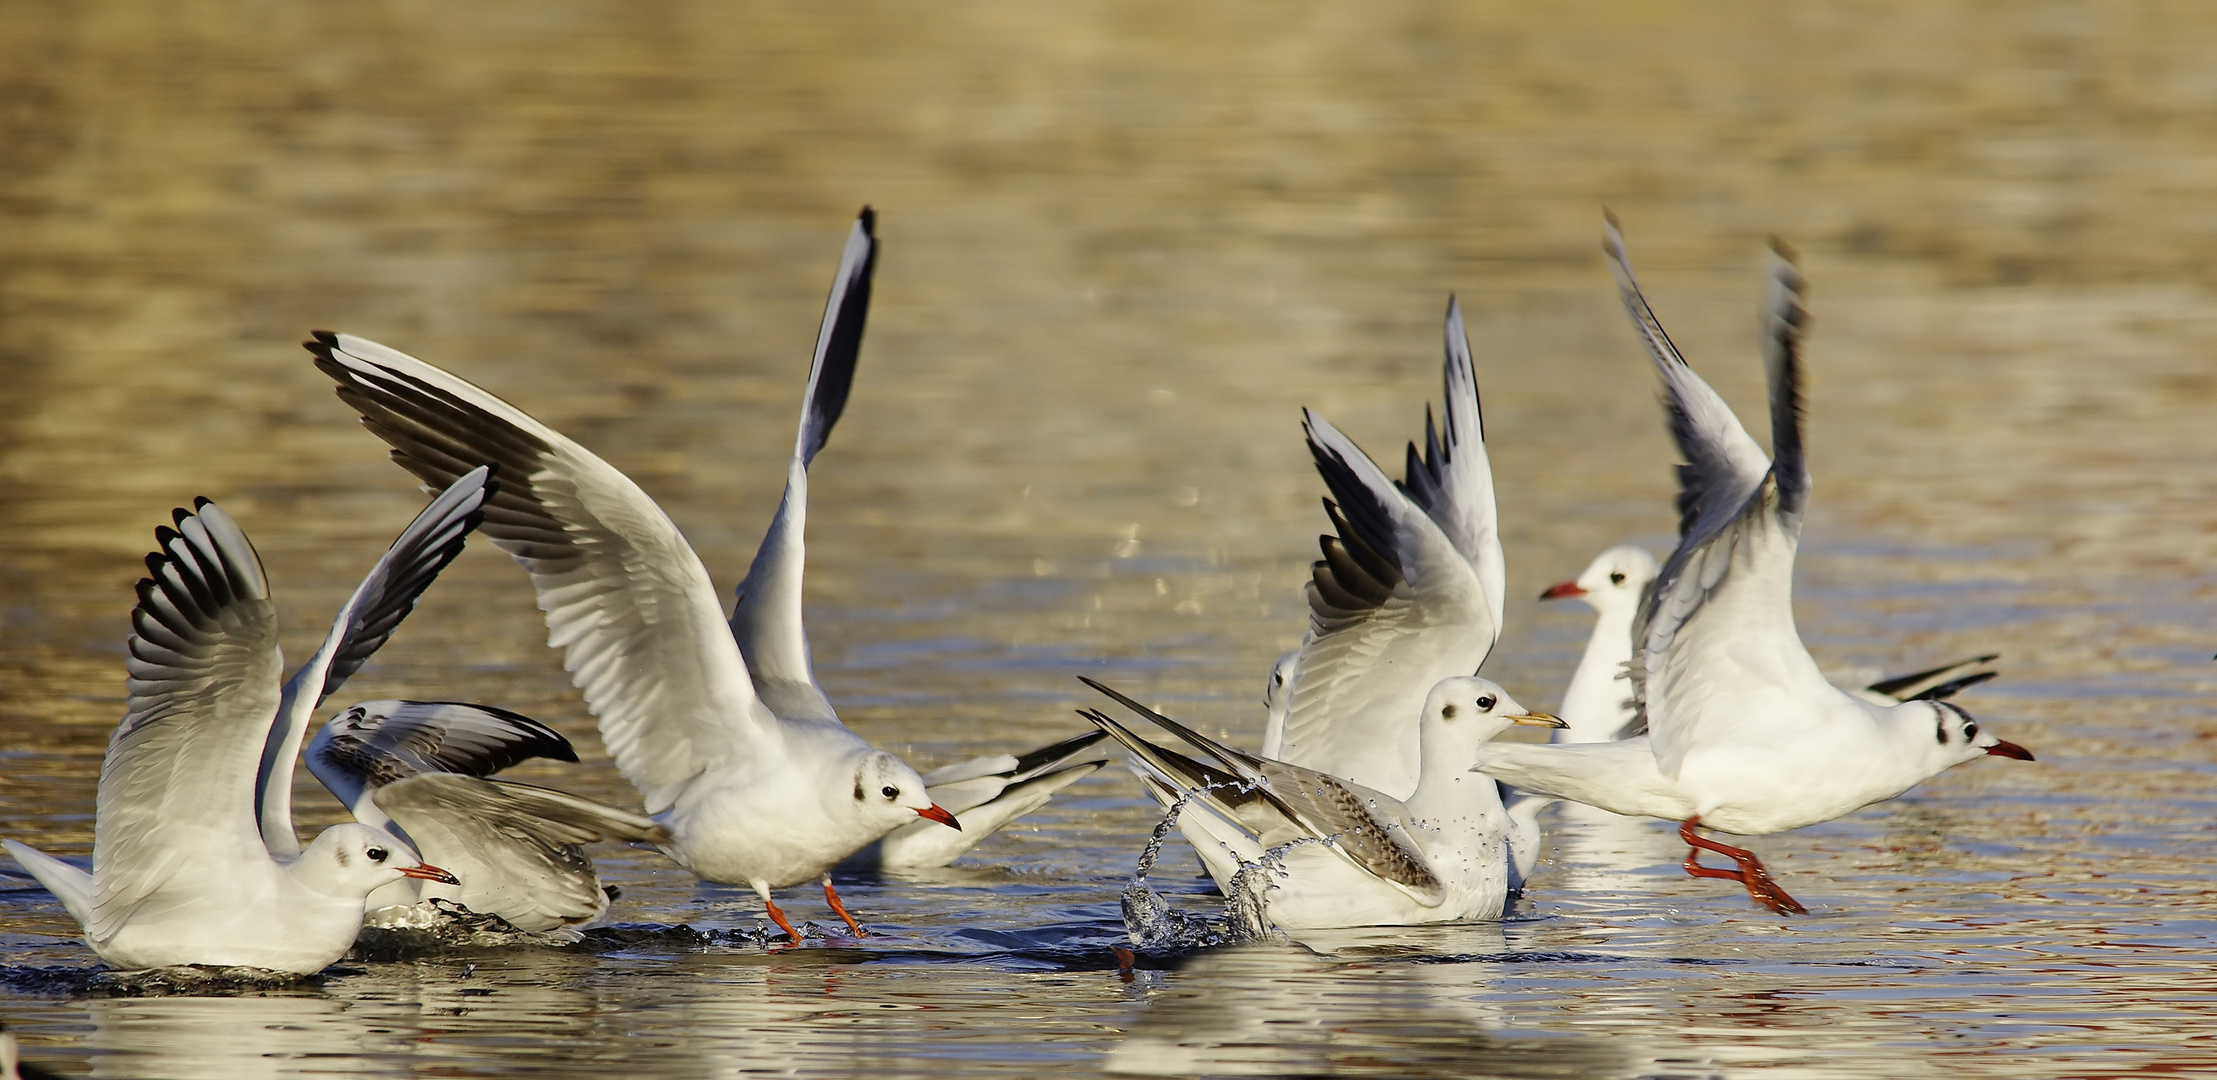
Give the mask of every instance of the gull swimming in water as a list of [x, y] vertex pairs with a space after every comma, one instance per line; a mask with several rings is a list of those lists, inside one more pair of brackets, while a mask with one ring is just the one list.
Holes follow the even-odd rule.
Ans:
[[1415, 791], [1402, 800], [1349, 780], [1226, 747], [1091, 679], [1083, 680], [1199, 752], [1197, 759], [1154, 745], [1096, 710], [1082, 713], [1132, 754], [1131, 767], [1158, 804], [1179, 809], [1178, 825], [1226, 896], [1236, 896], [1235, 876], [1260, 866], [1273, 876], [1263, 904], [1270, 923], [1293, 930], [1379, 925], [1413, 925], [1501, 917], [1508, 884], [1502, 844], [1506, 824], [1493, 782], [1469, 775], [1478, 747], [1516, 724], [1559, 726], [1556, 718], [1527, 711], [1489, 680], [1462, 675], [1441, 681], [1427, 694], [1419, 720], [1420, 776]]
[[[1791, 606], [1792, 567], [1810, 484], [1802, 446], [1800, 272], [1783, 246], [1774, 247], [1763, 334], [1775, 459], [1765, 456], [1725, 404], [1679, 355], [1639, 290], [1613, 220], [1606, 243], [1623, 300], [1664, 383], [1671, 433], [1687, 463], [1678, 467], [1682, 540], [1655, 581], [1635, 623], [1631, 687], [1642, 734], [1603, 743], [1487, 747], [1478, 769], [1521, 789], [1574, 800], [1622, 814], [1676, 819], [1689, 852], [1683, 866], [1691, 876], [1737, 879], [1756, 902], [1783, 915], [1807, 910], [1777, 885], [1751, 852], [1698, 835], [1698, 826], [1741, 835], [1762, 835], [1811, 825], [1893, 797], [1954, 765], [1988, 755], [2032, 760], [2027, 750], [1983, 731], [1963, 709], [1941, 700], [1878, 705], [1828, 683], [1799, 639]], [[1725, 855], [1738, 865], [1733, 871], [1700, 865], [1703, 849]]]
[[395, 834], [425, 858], [434, 859], [459, 879], [459, 886], [409, 879], [385, 885], [368, 899], [372, 925], [402, 924], [415, 904], [432, 899], [451, 900], [481, 914], [496, 915], [521, 931], [543, 932], [600, 919], [611, 898], [582, 845], [607, 839], [656, 844], [670, 839], [668, 831], [648, 817], [560, 791], [486, 777], [527, 759], [541, 757], [576, 763], [576, 751], [562, 735], [538, 721], [504, 710], [466, 703], [383, 700], [352, 705], [323, 726], [306, 751], [307, 767], [362, 823]]
[[[260, 558], [238, 525], [205, 497], [156, 533], [159, 550], [148, 556], [128, 641], [128, 711], [112, 737], [99, 784], [91, 874], [16, 841], [4, 843], [10, 854], [61, 900], [98, 956], [121, 971], [187, 965], [250, 967], [300, 975], [318, 972], [347, 953], [362, 926], [366, 898], [377, 888], [405, 877], [456, 883], [374, 828], [352, 823], [332, 826], [289, 856], [272, 852], [260, 826], [274, 821], [268, 806], [256, 821], [259, 763], [282, 717], [277, 616]], [[477, 512], [473, 506], [435, 521], [425, 563], [445, 565]], [[349, 607], [370, 624], [399, 617], [378, 596], [357, 595]], [[366, 652], [335, 655], [330, 642], [310, 664], [357, 665]], [[289, 786], [293, 761], [285, 756], [272, 767], [270, 782]]]
[[1336, 534], [1319, 537], [1323, 558], [1314, 564], [1309, 586], [1310, 628], [1294, 660], [1280, 743], [1280, 760], [1354, 782], [1404, 800], [1413, 794], [1421, 773], [1418, 728], [1427, 697], [1442, 679], [1475, 674], [1500, 635], [1504, 597], [1504, 566], [1474, 369], [1459, 305], [1451, 298], [1445, 319], [1444, 402], [1438, 426], [1427, 408], [1424, 446], [1408, 445], [1404, 481], [1394, 482], [1356, 445], [1318, 414], [1304, 410], [1305, 428], [1313, 459], [1332, 496], [1323, 502]]
[[[805, 390], [798, 432], [780, 505], [740, 585], [729, 624], [742, 652], [757, 695], [772, 712], [787, 719], [840, 725], [837, 714], [815, 677], [805, 625], [803, 594], [809, 468], [844, 411], [858, 363], [877, 257], [873, 211], [865, 207], [851, 230], [824, 314]], [[1087, 751], [1103, 736], [1089, 733], [1021, 755], [990, 755], [946, 766], [923, 775], [931, 802], [961, 817], [962, 829], [947, 829], [935, 820], [915, 820], [895, 830], [857, 858], [895, 871], [945, 866], [1011, 821], [1044, 805], [1056, 792], [1099, 769], [1106, 759]]]

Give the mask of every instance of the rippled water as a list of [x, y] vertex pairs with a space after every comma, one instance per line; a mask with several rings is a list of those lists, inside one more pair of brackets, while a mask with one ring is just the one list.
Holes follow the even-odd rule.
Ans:
[[[1074, 733], [1087, 672], [1235, 739], [1256, 737], [1262, 676], [1303, 625], [1298, 589], [1323, 524], [1295, 410], [1313, 404], [1388, 459], [1436, 389], [1437, 317], [1450, 290], [1469, 310], [1508, 540], [1509, 632], [1486, 671], [1530, 704], [1556, 699], [1586, 620], [1528, 599], [1617, 539], [1669, 540], [1669, 476], [1651, 385], [1595, 250], [1602, 204], [1620, 213], [1665, 322], [1729, 400], [1760, 408], [1751, 319], [1763, 236], [1793, 240], [1814, 282], [1812, 441], [1817, 490], [1799, 575], [1803, 635], [1827, 665], [1896, 671], [1997, 650], [2007, 674], [1963, 703], [2041, 761], [1966, 766], [1892, 803], [1754, 845], [1815, 914], [1781, 922], [1717, 883], [1686, 880], [1660, 827], [1562, 818], [1528, 900], [1509, 924], [1321, 936], [1115, 970], [1118, 896], [1155, 815], [1129, 778], [1106, 770], [939, 875], [841, 886], [881, 939], [779, 952], [658, 937], [346, 966], [312, 989], [233, 998], [84, 999], [56, 988], [94, 961], [47, 895], [0, 880], [0, 1013], [40, 1063], [95, 1076], [1219, 1073], [1564, 1076], [2093, 1076], [2195, 1068], [2212, 1058], [2210, 866], [2217, 522], [2217, 272], [2217, 18], [2202, 8], [2054, 3], [1176, 5], [407, 3], [323, 5], [16, 1], [0, 14], [0, 832], [65, 854], [89, 851], [95, 773], [120, 705], [124, 618], [152, 527], [197, 493], [222, 499], [266, 557], [296, 658], [420, 498], [294, 345], [312, 327], [358, 332], [462, 371], [598, 450], [663, 501], [728, 589], [773, 509], [816, 317], [846, 220], [866, 201], [883, 212], [878, 301], [853, 402], [813, 476], [809, 604], [820, 675], [855, 728], [926, 765]], [[519, 769], [524, 778], [625, 801], [513, 566], [482, 544], [460, 560], [350, 692], [485, 700], [540, 716], [577, 739], [585, 765]], [[754, 901], [634, 852], [604, 851], [619, 922], [751, 930]], [[1184, 906], [1213, 902], [1175, 844], [1149, 880]], [[304, 784], [304, 818], [333, 821], [338, 807]], [[800, 889], [796, 917], [831, 918]]]

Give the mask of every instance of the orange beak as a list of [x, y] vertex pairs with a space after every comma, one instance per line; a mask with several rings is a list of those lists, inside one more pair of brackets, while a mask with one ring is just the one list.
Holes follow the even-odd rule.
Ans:
[[1986, 749], [1985, 753], [1990, 756], [1999, 756], [2018, 760], [2029, 761], [2035, 760], [2034, 755], [2028, 750], [2016, 744], [2003, 740]]
[[955, 815], [935, 804], [925, 809], [915, 811], [919, 816], [961, 831], [961, 826]]
[[420, 864], [412, 867], [399, 868], [399, 872], [408, 877], [437, 882], [450, 885], [460, 885], [459, 880], [449, 872], [441, 868], [428, 864]]
[[1574, 581], [1567, 581], [1552, 586], [1544, 591], [1538, 598], [1542, 601], [1571, 598], [1585, 595], [1586, 590], [1582, 588]]

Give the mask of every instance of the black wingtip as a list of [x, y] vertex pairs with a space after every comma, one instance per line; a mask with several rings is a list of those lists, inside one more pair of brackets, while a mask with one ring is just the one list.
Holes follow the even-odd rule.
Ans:
[[872, 206], [865, 204], [858, 214], [857, 221], [865, 234], [875, 240], [874, 231], [877, 214]]

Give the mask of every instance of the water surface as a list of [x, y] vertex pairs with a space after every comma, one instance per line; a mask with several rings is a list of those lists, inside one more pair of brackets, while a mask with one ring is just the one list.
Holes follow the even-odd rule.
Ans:
[[[121, 706], [121, 638], [150, 530], [198, 493], [221, 499], [267, 560], [295, 658], [420, 500], [295, 345], [313, 327], [361, 333], [462, 372], [593, 447], [662, 500], [728, 590], [774, 507], [817, 315], [848, 217], [874, 203], [886, 248], [856, 394], [813, 478], [809, 607], [820, 677], [854, 728], [925, 765], [1074, 733], [1089, 673], [1236, 740], [1255, 738], [1268, 662], [1298, 640], [1321, 491], [1298, 437], [1298, 407], [1317, 406], [1389, 464], [1437, 388], [1438, 317], [1451, 291], [1469, 312], [1509, 553], [1509, 630], [1486, 671], [1531, 705], [1553, 704], [1586, 632], [1583, 617], [1529, 599], [1615, 541], [1670, 541], [1668, 457], [1648, 375], [1596, 252], [1602, 205], [1621, 215], [1666, 324], [1730, 401], [1761, 408], [1752, 324], [1764, 237], [1797, 243], [1813, 283], [1811, 441], [1816, 487], [1798, 583], [1803, 636], [1828, 667], [1896, 671], [1998, 650], [2007, 675], [1962, 703], [2041, 761], [1975, 763], [1888, 804], [1754, 845], [1814, 915], [1780, 922], [1716, 883], [1684, 879], [1660, 826], [1558, 819], [1549, 862], [1509, 924], [1315, 937], [1114, 972], [1118, 892], [1155, 817], [1130, 779], [1104, 771], [942, 874], [842, 886], [883, 939], [786, 951], [664, 940], [351, 965], [314, 989], [251, 997], [85, 1000], [30, 974], [93, 964], [56, 903], [34, 888], [0, 891], [0, 1013], [38, 1059], [74, 1076], [494, 1075], [1354, 1074], [1469, 1076], [2092, 1076], [2187, 1068], [2209, 1058], [2212, 601], [2217, 229], [2217, 19], [2198, 6], [2093, 8], [2068, 3], [1255, 5], [519, 4], [20, 3], [0, 11], [0, 729], [0, 832], [64, 854], [88, 852], [97, 764]], [[518, 776], [627, 802], [512, 564], [482, 544], [459, 561], [349, 694], [488, 700], [556, 724], [588, 760]], [[744, 931], [760, 924], [752, 897], [611, 847], [617, 921]], [[1194, 908], [1211, 901], [1175, 848], [1152, 880]], [[304, 783], [303, 818], [320, 826], [339, 808]], [[801, 889], [795, 916], [831, 918]]]

